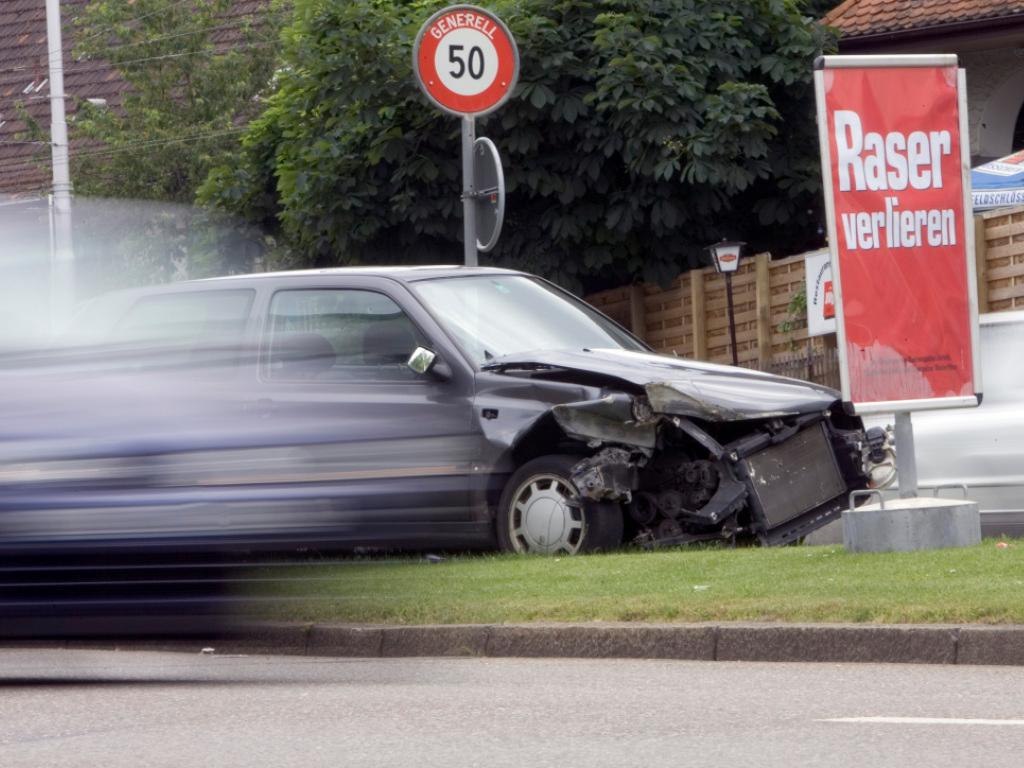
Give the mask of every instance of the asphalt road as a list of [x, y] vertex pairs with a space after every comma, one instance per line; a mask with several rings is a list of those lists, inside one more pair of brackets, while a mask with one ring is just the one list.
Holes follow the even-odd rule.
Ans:
[[0, 650], [0, 765], [5, 768], [191, 766], [332, 766], [532, 766], [731, 766], [901, 766], [1019, 766], [1024, 764], [1024, 668], [992, 667], [494, 659], [330, 659], [65, 650]]

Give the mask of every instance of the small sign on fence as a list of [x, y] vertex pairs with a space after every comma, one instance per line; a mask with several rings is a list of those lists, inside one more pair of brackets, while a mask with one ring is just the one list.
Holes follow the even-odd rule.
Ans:
[[835, 303], [835, 294], [830, 255], [827, 250], [806, 254], [805, 261], [807, 327], [809, 336], [820, 336], [836, 332]]

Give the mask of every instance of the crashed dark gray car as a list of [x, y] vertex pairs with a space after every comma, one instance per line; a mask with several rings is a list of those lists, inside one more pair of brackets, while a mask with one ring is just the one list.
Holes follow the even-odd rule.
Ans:
[[513, 552], [576, 553], [636, 542], [652, 546], [749, 537], [770, 545], [793, 542], [839, 515], [851, 491], [867, 486], [871, 450], [860, 420], [845, 413], [834, 390], [796, 380], [656, 354], [614, 322], [551, 283], [523, 273], [487, 268], [425, 267], [420, 268], [315, 270], [206, 280], [114, 294], [90, 303], [76, 319], [77, 351], [9, 358], [0, 371], [6, 394], [0, 430], [0, 549], [118, 546], [125, 551], [178, 546], [196, 552], [208, 543], [269, 551], [302, 548], [494, 546]]

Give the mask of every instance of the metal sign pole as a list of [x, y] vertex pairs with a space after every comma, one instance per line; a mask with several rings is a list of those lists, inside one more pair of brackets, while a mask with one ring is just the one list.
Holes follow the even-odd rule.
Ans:
[[467, 115], [462, 118], [462, 170], [463, 188], [462, 193], [464, 224], [464, 262], [466, 266], [478, 266], [477, 242], [476, 209], [475, 203], [474, 170], [475, 118], [471, 115]]
[[918, 488], [918, 483], [911, 416], [911, 412], [907, 411], [895, 412], [895, 447], [896, 451], [899, 492], [900, 498], [913, 498], [917, 496]]
[[[503, 22], [491, 12], [473, 5], [459, 4], [441, 9], [432, 15], [419, 30], [413, 48], [413, 68], [418, 84], [427, 98], [444, 111], [462, 117], [462, 194], [464, 225], [464, 262], [466, 266], [478, 266], [478, 251], [487, 252], [493, 248], [501, 229], [505, 205], [503, 175], [496, 149], [488, 139], [479, 153], [486, 165], [476, 168], [475, 116], [490, 114], [512, 96], [519, 77], [519, 53], [513, 36]], [[482, 225], [487, 236], [482, 244], [478, 239], [478, 230]], [[485, 198], [479, 197], [480, 189], [491, 190]], [[478, 222], [478, 206], [481, 214]]]

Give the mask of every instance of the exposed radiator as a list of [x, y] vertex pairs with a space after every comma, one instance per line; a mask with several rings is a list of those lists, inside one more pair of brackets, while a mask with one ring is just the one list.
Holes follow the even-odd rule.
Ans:
[[800, 432], [784, 442], [766, 449], [748, 458], [747, 462], [752, 488], [766, 519], [768, 529], [777, 526], [845, 493], [847, 486], [838, 467], [824, 424], [820, 423]]

